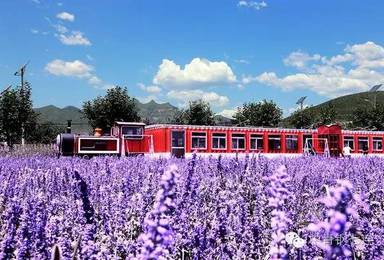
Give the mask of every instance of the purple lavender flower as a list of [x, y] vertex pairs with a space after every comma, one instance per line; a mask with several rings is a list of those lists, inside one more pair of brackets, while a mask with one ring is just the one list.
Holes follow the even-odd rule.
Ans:
[[16, 245], [16, 241], [15, 239], [17, 227], [19, 224], [20, 220], [21, 210], [20, 206], [13, 202], [12, 203], [5, 215], [6, 217], [7, 222], [6, 227], [6, 234], [7, 235], [2, 238], [1, 248], [0, 259], [10, 259], [16, 257], [14, 256], [14, 252]]
[[272, 207], [271, 218], [272, 239], [269, 252], [270, 259], [288, 259], [288, 253], [285, 238], [286, 233], [289, 231], [289, 227], [292, 223], [288, 215], [285, 211], [285, 205], [286, 201], [292, 197], [292, 195], [288, 188], [289, 177], [286, 170], [285, 166], [281, 166], [278, 170], [275, 171], [273, 175], [269, 177], [270, 185], [268, 191], [270, 196], [269, 201], [269, 206]]
[[342, 237], [349, 240], [351, 239], [350, 232], [352, 228], [351, 217], [356, 215], [355, 210], [347, 205], [353, 198], [352, 192], [353, 186], [349, 181], [343, 180], [337, 180], [337, 186], [330, 188], [328, 196], [322, 199], [323, 204], [328, 208], [327, 213], [327, 220], [314, 224], [310, 224], [307, 228], [311, 231], [324, 231], [327, 241], [318, 241], [317, 245], [325, 251], [327, 259], [335, 259], [338, 257], [351, 257], [352, 253], [350, 244], [339, 243], [334, 239]]
[[164, 173], [161, 179], [160, 188], [156, 196], [154, 208], [147, 216], [145, 220], [145, 233], [141, 235], [140, 239], [143, 244], [141, 252], [140, 259], [165, 259], [170, 253], [170, 247], [173, 242], [173, 235], [170, 218], [175, 208], [175, 182], [177, 171], [178, 170], [176, 165], [171, 165]]

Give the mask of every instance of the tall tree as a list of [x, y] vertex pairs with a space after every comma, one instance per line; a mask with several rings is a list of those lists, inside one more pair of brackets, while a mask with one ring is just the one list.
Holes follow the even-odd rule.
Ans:
[[268, 101], [264, 100], [260, 102], [256, 102], [244, 103], [242, 107], [238, 108], [238, 109], [234, 117], [237, 125], [242, 126], [260, 126], [273, 127], [278, 125], [281, 120], [282, 116], [282, 110], [272, 100]]
[[374, 108], [358, 108], [353, 111], [352, 118], [352, 127], [359, 128], [361, 128], [373, 130], [384, 130], [384, 106], [380, 104], [379, 104]]
[[[23, 130], [27, 129], [29, 125], [36, 123], [37, 116], [33, 109], [31, 97], [31, 88], [30, 83], [26, 82], [23, 87], [20, 86], [15, 89], [10, 89], [3, 93], [0, 99], [0, 116], [1, 134], [3, 138], [11, 148], [15, 144], [20, 142], [23, 134]], [[29, 130], [34, 132], [34, 129]]]
[[173, 123], [179, 124], [198, 125], [214, 125], [215, 123], [214, 119], [214, 115], [210, 107], [209, 103], [205, 102], [204, 101], [200, 99], [201, 100], [191, 101], [190, 100], [188, 108], [185, 109], [176, 114], [173, 120]]
[[301, 110], [302, 109], [297, 110], [290, 115], [289, 120], [289, 125], [299, 129], [304, 128], [311, 128], [313, 125], [315, 121], [314, 114], [309, 108], [308, 108]]
[[335, 107], [332, 103], [330, 103], [320, 109], [320, 113], [316, 121], [317, 121], [317, 124], [322, 125], [328, 124], [335, 123], [337, 115], [337, 113]]
[[83, 104], [83, 111], [85, 115], [89, 121], [90, 125], [94, 128], [98, 127], [102, 129], [106, 132], [112, 127], [115, 121], [126, 121], [137, 122], [141, 120], [138, 114], [138, 110], [136, 106], [135, 100], [128, 95], [127, 89], [119, 86], [115, 86], [117, 87], [107, 90], [106, 96], [100, 96], [91, 101], [88, 101]]
[[2, 136], [4, 140], [11, 147], [20, 140], [21, 136], [21, 128], [18, 119], [19, 119], [18, 114], [18, 106], [17, 102], [18, 98], [18, 92], [14, 89], [10, 89], [4, 93], [1, 97], [1, 109], [0, 107], [1, 113], [1, 130]]
[[51, 143], [56, 140], [57, 135], [61, 133], [64, 133], [66, 129], [64, 126], [58, 126], [51, 122], [44, 122], [40, 123], [36, 122], [35, 123], [29, 124], [27, 125], [26, 130], [26, 140], [28, 143], [41, 144], [47, 144]]

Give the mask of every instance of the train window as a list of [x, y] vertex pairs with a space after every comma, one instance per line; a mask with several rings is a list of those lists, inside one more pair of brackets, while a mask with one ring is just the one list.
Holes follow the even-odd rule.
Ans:
[[250, 149], [253, 150], [263, 150], [263, 135], [253, 134], [251, 134], [250, 143]]
[[381, 137], [373, 137], [373, 150], [376, 151], [382, 151], [383, 147], [382, 148], [383, 140]]
[[276, 151], [280, 151], [281, 147], [281, 140], [279, 135], [270, 135], [268, 138], [268, 147], [271, 152]]
[[297, 135], [287, 135], [286, 138], [286, 149], [289, 151], [297, 151], [298, 147], [298, 139]]
[[212, 136], [212, 148], [215, 149], [226, 149], [226, 134], [224, 133], [213, 133]]
[[239, 150], [245, 149], [245, 134], [232, 134], [232, 149]]
[[192, 148], [195, 149], [206, 149], [206, 133], [200, 132], [192, 132]]
[[368, 138], [369, 137], [358, 137], [358, 149], [362, 151], [368, 150], [369, 145]]
[[124, 126], [120, 129], [122, 129], [122, 134], [125, 138], [130, 139], [142, 139], [143, 137], [143, 127], [141, 126]]
[[345, 136], [344, 139], [344, 147], [350, 147], [353, 151], [354, 147], [354, 140], [353, 136]]

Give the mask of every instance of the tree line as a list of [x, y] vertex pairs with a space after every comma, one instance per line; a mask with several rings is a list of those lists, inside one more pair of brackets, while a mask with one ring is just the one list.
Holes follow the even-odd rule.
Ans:
[[[64, 132], [65, 128], [49, 122], [39, 122], [38, 115], [33, 109], [31, 95], [31, 86], [27, 81], [24, 86], [20, 86], [6, 91], [0, 96], [0, 140], [11, 146], [20, 142], [24, 130], [25, 140], [29, 143], [51, 143], [58, 134]], [[238, 108], [232, 119], [232, 124], [238, 126], [271, 127], [316, 128], [318, 125], [336, 123], [337, 112], [332, 103], [324, 106], [317, 112], [311, 107], [296, 110], [287, 118], [283, 120], [283, 111], [272, 99], [253, 102], [247, 102]], [[106, 94], [84, 103], [81, 110], [92, 128], [102, 128], [104, 132], [109, 132], [115, 121], [139, 122], [144, 120], [139, 116], [139, 112], [134, 98], [130, 97], [126, 88], [118, 86], [108, 90]], [[200, 100], [190, 101], [187, 107], [178, 111], [169, 123], [176, 124], [201, 125], [215, 125], [215, 116], [209, 104], [201, 99]], [[380, 105], [374, 107], [354, 110], [350, 121], [343, 125], [348, 128], [361, 128], [373, 130], [384, 130], [384, 105]]]
[[[320, 125], [337, 123], [338, 114], [336, 108], [331, 102], [323, 106], [316, 111], [311, 107], [296, 110], [287, 118], [283, 119], [283, 111], [273, 100], [264, 100], [253, 102], [247, 102], [238, 108], [232, 119], [233, 125], [240, 126], [269, 127], [310, 128], [315, 128]], [[118, 86], [108, 90], [105, 96], [101, 96], [93, 100], [85, 102], [83, 106], [83, 112], [88, 119], [90, 124], [93, 128], [99, 127], [107, 131], [113, 124], [116, 120], [125, 121], [140, 121], [138, 110], [135, 104], [135, 100], [128, 95], [127, 89]], [[210, 104], [200, 99], [201, 100], [190, 101], [187, 107], [180, 110], [168, 123], [176, 124], [197, 125], [215, 125], [215, 115], [212, 110]], [[347, 128], [362, 128], [374, 130], [384, 130], [384, 106], [379, 105], [374, 108], [354, 109], [350, 122], [342, 122], [343, 126]]]

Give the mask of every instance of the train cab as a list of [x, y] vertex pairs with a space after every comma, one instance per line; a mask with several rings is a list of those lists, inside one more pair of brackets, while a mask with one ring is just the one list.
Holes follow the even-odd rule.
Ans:
[[97, 128], [95, 130], [94, 135], [81, 135], [69, 133], [64, 133], [57, 136], [57, 144], [59, 155], [66, 156], [70, 156], [77, 155], [82, 156], [105, 155], [115, 155], [122, 156], [144, 154], [150, 150], [152, 139], [144, 134], [145, 124], [140, 122], [115, 122], [109, 134], [102, 133], [101, 129]]

